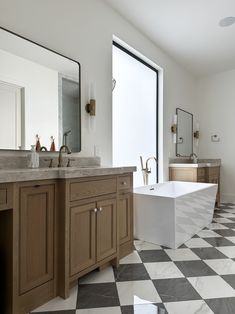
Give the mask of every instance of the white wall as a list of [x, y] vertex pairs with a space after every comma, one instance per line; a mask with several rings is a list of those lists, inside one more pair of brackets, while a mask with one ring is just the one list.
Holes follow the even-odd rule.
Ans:
[[[138, 31], [100, 0], [43, 0], [39, 1], [25, 0], [0, 0], [0, 25], [5, 27], [80, 61], [82, 69], [82, 155], [93, 155], [94, 144], [99, 146], [103, 164], [111, 165], [112, 161], [112, 127], [111, 123], [112, 111], [111, 81], [112, 73], [112, 38], [113, 34], [120, 38], [164, 69], [164, 121], [164, 177], [168, 180], [168, 157], [176, 155], [170, 131], [173, 115], [177, 106], [194, 113], [195, 85], [194, 78]], [[87, 124], [87, 116], [84, 107], [88, 99], [88, 87], [90, 82], [96, 82], [97, 115], [96, 120], [96, 128], [88, 131]]]
[[25, 145], [26, 149], [30, 149], [31, 145], [35, 145], [36, 141], [36, 134], [39, 134], [41, 146], [45, 146], [50, 150], [50, 136], [54, 136], [57, 144], [58, 142], [58, 133], [59, 135], [58, 126], [58, 72], [55, 71], [7, 52], [0, 49], [0, 79], [1, 81], [17, 85], [25, 89]]
[[[221, 179], [221, 189], [222, 199], [229, 201], [235, 201], [235, 168], [234, 164], [235, 160], [235, 142], [234, 138], [235, 116], [235, 69], [230, 71], [220, 73], [216, 75], [210, 76], [199, 80], [197, 86], [199, 112], [200, 130], [200, 138], [199, 151], [200, 157], [210, 158], [222, 158]], [[216, 143], [211, 141], [211, 135], [213, 135], [216, 134], [220, 137], [220, 142]]]

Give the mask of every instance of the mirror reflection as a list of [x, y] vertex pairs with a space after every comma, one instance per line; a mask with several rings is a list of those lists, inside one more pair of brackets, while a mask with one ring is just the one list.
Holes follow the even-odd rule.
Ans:
[[193, 114], [179, 108], [176, 109], [177, 119], [177, 124], [176, 145], [176, 156], [183, 157], [189, 157], [193, 152]]
[[80, 91], [80, 85], [79, 81], [80, 73], [80, 66], [77, 62], [25, 39], [4, 29], [0, 28], [0, 149], [14, 149], [29, 150], [31, 146], [36, 144], [36, 137], [38, 136], [41, 145], [50, 150], [53, 140], [57, 151], [61, 145], [66, 144], [74, 152], [80, 151], [81, 143]]

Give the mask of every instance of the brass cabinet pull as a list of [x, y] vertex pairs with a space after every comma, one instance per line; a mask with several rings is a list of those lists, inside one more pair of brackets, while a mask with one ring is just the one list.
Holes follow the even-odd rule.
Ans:
[[96, 213], [97, 212], [97, 208], [94, 208], [93, 211], [94, 212]]
[[128, 184], [124, 181], [123, 180], [122, 185], [126, 185]]
[[33, 188], [39, 188], [41, 186], [38, 184], [33, 186], [35, 187]]

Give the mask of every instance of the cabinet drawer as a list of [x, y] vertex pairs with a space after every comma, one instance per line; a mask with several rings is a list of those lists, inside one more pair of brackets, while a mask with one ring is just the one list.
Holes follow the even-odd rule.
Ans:
[[197, 170], [197, 174], [198, 178], [205, 178], [206, 173], [206, 169], [204, 168], [198, 168]]
[[131, 187], [131, 179], [130, 175], [126, 175], [124, 176], [120, 176], [118, 179], [118, 184], [119, 190], [128, 189], [132, 188]]
[[0, 184], [0, 210], [8, 209], [12, 208], [13, 204], [13, 192], [12, 185], [10, 184]]
[[70, 185], [70, 201], [74, 201], [98, 196], [107, 194], [116, 193], [117, 187], [116, 180], [115, 178], [112, 178], [108, 179], [104, 179], [91, 181], [81, 182], [72, 182]]

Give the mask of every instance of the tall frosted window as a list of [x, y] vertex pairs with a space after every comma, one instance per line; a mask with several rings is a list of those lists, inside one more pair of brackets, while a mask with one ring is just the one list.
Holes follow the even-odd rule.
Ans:
[[[144, 162], [148, 157], [157, 155], [157, 71], [140, 60], [114, 44], [113, 47], [113, 77], [116, 81], [116, 85], [113, 91], [113, 166], [137, 166], [137, 171], [134, 175], [134, 186], [139, 186], [143, 185], [143, 180], [140, 163], [140, 156], [143, 156]], [[157, 167], [155, 161], [152, 160], [148, 163], [151, 168], [152, 172], [149, 176], [149, 184], [154, 184], [157, 180]]]

